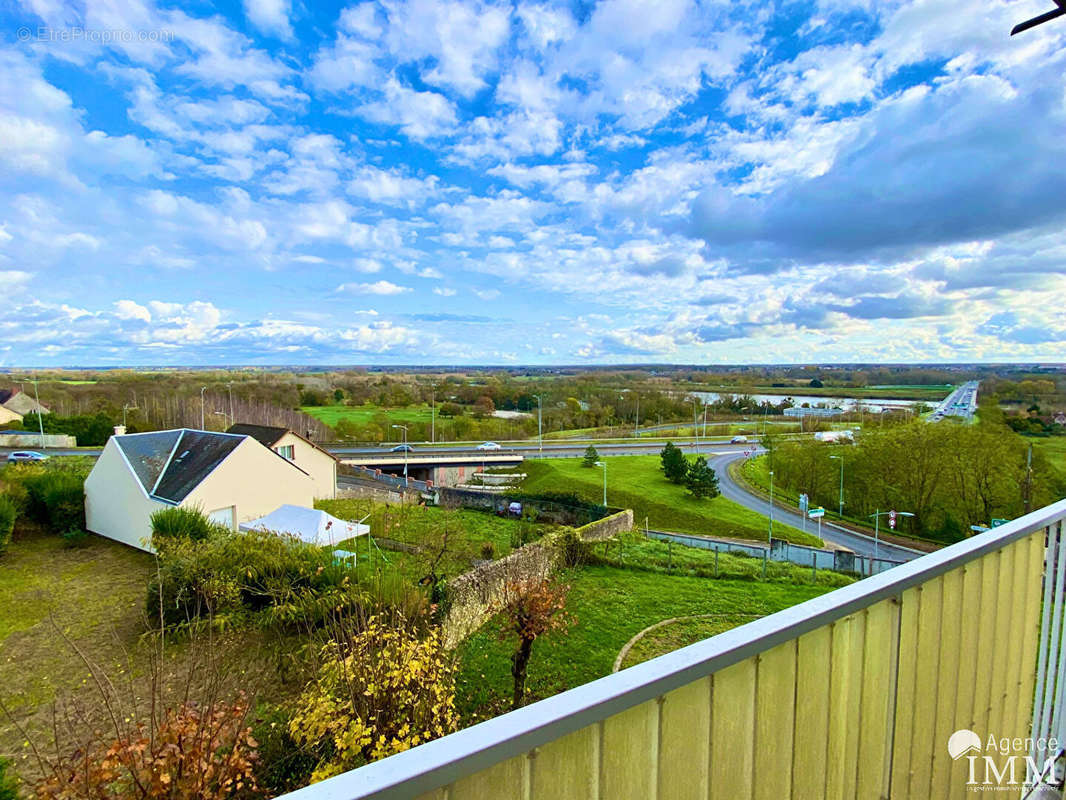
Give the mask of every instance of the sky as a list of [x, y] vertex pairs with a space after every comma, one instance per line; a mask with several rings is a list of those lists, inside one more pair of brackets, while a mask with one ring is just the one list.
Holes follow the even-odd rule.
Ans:
[[1066, 47], [1066, 19], [1009, 38], [1012, 25], [1049, 9], [1051, 0], [873, 2], [842, 0], [690, 2], [667, 0], [559, 4], [389, 0], [343, 4], [290, 0], [170, 4], [132, 0], [0, 2], [0, 366], [319, 364], [518, 364], [1066, 361]]

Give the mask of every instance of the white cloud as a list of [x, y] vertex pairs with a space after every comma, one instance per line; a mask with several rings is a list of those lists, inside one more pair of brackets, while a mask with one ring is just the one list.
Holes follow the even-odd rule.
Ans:
[[434, 287], [433, 293], [439, 296], [447, 297], [451, 297], [456, 295], [457, 293], [455, 289], [448, 288], [442, 287]]
[[292, 39], [293, 33], [289, 19], [291, 11], [288, 0], [243, 0], [244, 11], [249, 20], [261, 31], [269, 35], [275, 35], [283, 39]]
[[381, 280], [373, 283], [344, 283], [337, 287], [336, 292], [340, 293], [357, 294], [364, 294], [386, 296], [396, 295], [411, 292], [411, 288], [398, 285], [385, 280]]

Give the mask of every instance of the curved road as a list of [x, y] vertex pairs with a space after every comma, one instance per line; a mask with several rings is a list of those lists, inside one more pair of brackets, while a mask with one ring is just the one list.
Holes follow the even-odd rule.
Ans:
[[[768, 500], [748, 492], [733, 480], [729, 473], [729, 463], [745, 457], [744, 452], [718, 455], [709, 461], [718, 476], [720, 492], [723, 496], [764, 516], [769, 516], [770, 505]], [[841, 528], [823, 519], [821, 538], [827, 542], [844, 547], [864, 556], [873, 557], [875, 549], [874, 538]], [[877, 546], [877, 557], [897, 561], [909, 561], [925, 553], [896, 545], [879, 542]], [[803, 518], [798, 511], [792, 511], [775, 504], [773, 510], [773, 519], [802, 530], [804, 526]], [[808, 520], [806, 528], [809, 532], [816, 533], [817, 522]]]

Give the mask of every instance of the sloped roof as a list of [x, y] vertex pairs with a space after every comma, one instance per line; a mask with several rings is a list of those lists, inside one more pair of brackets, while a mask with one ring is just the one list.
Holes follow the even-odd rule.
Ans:
[[140, 434], [130, 434], [112, 437], [124, 455], [147, 493], [155, 499], [178, 505], [211, 472], [245, 440], [244, 436], [185, 429], [175, 430]]
[[239, 423], [233, 425], [227, 429], [227, 433], [238, 435], [244, 435], [252, 437], [268, 448], [271, 447], [287, 433], [290, 429], [283, 427], [266, 426], [243, 423]]

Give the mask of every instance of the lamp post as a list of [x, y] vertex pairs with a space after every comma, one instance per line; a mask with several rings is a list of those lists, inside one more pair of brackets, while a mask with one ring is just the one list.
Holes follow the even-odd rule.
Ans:
[[840, 460], [840, 470], [838, 510], [838, 517], [842, 520], [843, 496], [844, 459], [844, 455], [830, 455], [830, 459]]
[[773, 518], [773, 511], [774, 507], [773, 502], [773, 478], [774, 474], [773, 470], [769, 470], [770, 484], [770, 493], [769, 516], [769, 524], [768, 541], [772, 544]]
[[40, 438], [40, 445], [42, 449], [45, 449], [45, 441], [43, 427], [43, 413], [39, 402], [38, 383], [38, 379], [35, 374], [33, 381], [35, 392], [35, 399], [36, 409], [38, 417]]
[[[224, 410], [216, 410], [212, 413], [223, 416], [224, 420], [224, 425], [227, 420], [227, 412]], [[226, 425], [228, 430], [229, 425]]]
[[404, 473], [405, 488], [409, 485], [408, 478], [408, 456], [407, 437], [408, 429], [406, 425], [392, 424], [391, 428], [398, 428], [403, 430]]
[[201, 388], [201, 425], [200, 430], [205, 430], [205, 411], [204, 406], [205, 402], [204, 395], [207, 387], [205, 386]]
[[123, 429], [125, 429], [127, 424], [127, 410], [136, 410], [137, 408], [136, 404], [132, 405], [128, 404], [123, 404]]
[[607, 466], [605, 461], [596, 461], [595, 464], [603, 469], [603, 506], [607, 508]]
[[227, 383], [227, 387], [229, 398], [229, 416], [230, 426], [234, 425], [235, 419], [232, 392], [232, 381]]
[[[886, 515], [890, 515], [891, 527], [894, 528], [894, 521], [897, 516], [912, 517], [916, 516], [910, 512], [890, 510], [891, 511], [882, 511], [878, 510], [869, 517], [875, 519], [874, 561], [879, 558], [879, 517]], [[873, 566], [871, 562], [871, 573]]]
[[538, 407], [538, 457], [542, 457], [543, 453], [542, 422], [542, 410], [541, 395], [532, 395], [537, 399]]
[[693, 408], [693, 418], [694, 422], [693, 427], [695, 450], [695, 454], [699, 456], [699, 439], [698, 416], [698, 399], [694, 395], [693, 400], [694, 401]]

